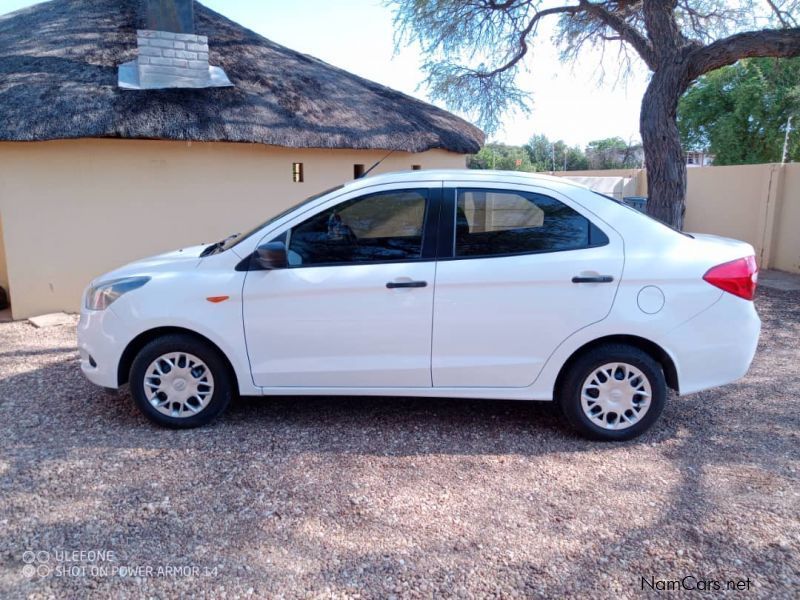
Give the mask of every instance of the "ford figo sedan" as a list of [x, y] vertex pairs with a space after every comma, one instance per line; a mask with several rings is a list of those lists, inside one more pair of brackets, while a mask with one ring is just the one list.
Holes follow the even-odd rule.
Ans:
[[220, 415], [235, 395], [353, 395], [447, 397], [557, 401], [568, 421], [585, 436], [607, 440], [631, 439], [651, 427], [664, 408], [668, 387], [683, 395], [732, 382], [748, 372], [761, 326], [753, 304], [757, 273], [753, 247], [740, 241], [675, 231], [620, 203], [564, 179], [508, 172], [452, 170], [407, 172], [370, 177], [317, 195], [244, 234], [135, 262], [98, 278], [86, 289], [78, 332], [82, 371], [93, 383], [112, 389], [128, 384], [137, 405], [148, 418], [162, 425], [182, 428], [203, 425]]

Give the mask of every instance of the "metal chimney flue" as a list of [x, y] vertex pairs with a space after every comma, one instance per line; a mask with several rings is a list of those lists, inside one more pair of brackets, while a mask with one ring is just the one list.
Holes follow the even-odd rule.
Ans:
[[144, 0], [145, 18], [147, 29], [152, 30], [191, 34], [195, 33], [194, 26], [194, 0]]
[[194, 0], [144, 0], [144, 19], [148, 29], [137, 29], [138, 59], [119, 66], [118, 84], [121, 89], [153, 89], [227, 87], [233, 86], [223, 69], [209, 65], [208, 37], [195, 34], [194, 23]]

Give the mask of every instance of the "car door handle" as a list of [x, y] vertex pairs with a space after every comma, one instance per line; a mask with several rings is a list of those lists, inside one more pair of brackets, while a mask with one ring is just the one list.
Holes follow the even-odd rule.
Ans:
[[613, 276], [607, 275], [599, 275], [595, 276], [574, 276], [571, 281], [574, 283], [606, 283], [613, 282]]
[[389, 289], [402, 288], [422, 288], [427, 286], [427, 281], [408, 281], [406, 282], [387, 282], [385, 286]]

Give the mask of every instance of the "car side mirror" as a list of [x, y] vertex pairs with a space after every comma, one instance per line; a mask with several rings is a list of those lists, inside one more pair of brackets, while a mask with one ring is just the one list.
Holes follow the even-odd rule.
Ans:
[[282, 269], [288, 267], [288, 258], [286, 246], [283, 241], [271, 241], [263, 244], [257, 247], [253, 258], [255, 262], [261, 269], [268, 270]]

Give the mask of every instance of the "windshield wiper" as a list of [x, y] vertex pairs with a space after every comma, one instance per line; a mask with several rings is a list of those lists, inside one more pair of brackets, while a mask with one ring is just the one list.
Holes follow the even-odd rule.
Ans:
[[210, 255], [216, 252], [218, 248], [224, 243], [220, 241], [221, 242], [216, 242], [208, 246], [201, 252], [200, 257], [205, 257]]
[[201, 252], [200, 257], [205, 257], [213, 254], [224, 248], [225, 244], [230, 241], [238, 237], [241, 234], [237, 233], [227, 237], [220, 241], [216, 242], [212, 244], [207, 247]]

